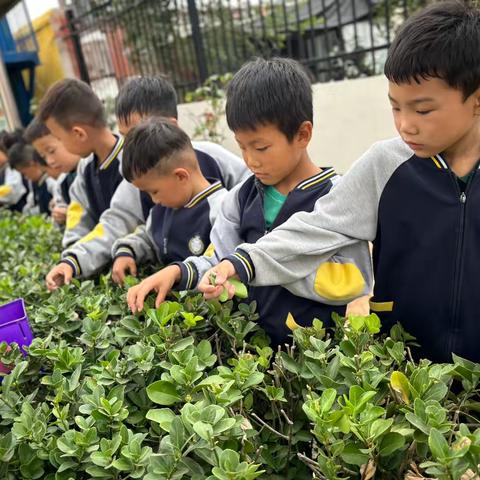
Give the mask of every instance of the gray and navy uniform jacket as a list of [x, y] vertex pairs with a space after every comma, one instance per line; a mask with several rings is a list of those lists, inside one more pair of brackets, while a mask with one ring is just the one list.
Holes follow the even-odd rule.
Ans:
[[70, 172], [61, 174], [57, 180], [55, 188], [54, 199], [57, 204], [64, 204], [68, 206], [71, 202], [70, 194], [69, 191], [76, 177], [76, 170]]
[[[268, 232], [264, 216], [264, 185], [252, 176], [229, 193], [223, 202], [221, 210], [211, 234], [211, 245], [203, 256], [196, 258], [192, 257], [180, 264], [181, 272], [181, 281], [174, 287], [181, 290], [194, 288], [207, 270], [216, 264], [223, 258], [234, 252], [236, 247], [244, 242], [255, 243]], [[313, 319], [317, 318], [330, 326], [332, 311], [344, 315], [345, 305], [327, 305], [316, 299], [314, 301], [300, 297], [277, 284], [277, 286], [263, 287], [250, 287], [248, 301], [257, 301], [260, 325], [267, 333], [275, 346], [288, 342], [288, 337], [291, 332], [285, 323], [290, 312], [299, 325], [311, 325]], [[271, 228], [276, 229], [295, 213], [301, 211], [311, 211], [319, 197], [325, 196], [340, 179], [332, 168], [325, 168], [322, 172], [303, 181], [289, 193]]]
[[[112, 261], [112, 248], [116, 240], [124, 237], [135, 231], [138, 226], [145, 224], [153, 204], [149, 196], [139, 190], [129, 182], [123, 180], [112, 198], [110, 206], [102, 215], [97, 225], [94, 229], [95, 234], [83, 239], [64, 251], [62, 258], [74, 267], [74, 275], [78, 277], [88, 277], [97, 273]], [[209, 142], [192, 142], [201, 169], [204, 176], [209, 179], [220, 180], [226, 189], [230, 189], [243, 180], [249, 174], [243, 160], [219, 145]]]
[[28, 182], [24, 181], [22, 175], [17, 171], [13, 169], [7, 164], [2, 168], [0, 168], [0, 207], [5, 206], [13, 210], [22, 211], [26, 203], [26, 199], [28, 192]]
[[182, 208], [176, 209], [168, 208], [158, 204], [151, 209], [146, 225], [139, 226], [135, 232], [115, 242], [113, 249], [114, 258], [125, 256], [134, 258], [137, 264], [155, 260], [165, 265], [184, 260], [192, 255], [202, 255], [210, 242], [210, 232], [227, 191], [219, 180], [213, 180], [208, 188], [197, 194]]
[[[67, 212], [66, 227], [62, 243], [64, 247], [68, 247], [77, 242], [87, 241], [96, 235], [95, 229], [102, 214], [109, 207], [113, 196], [123, 179], [119, 171], [124, 139], [119, 136], [109, 155], [100, 166], [98, 157], [94, 154], [80, 160], [77, 169], [77, 175], [69, 190], [70, 201]], [[75, 269], [75, 261], [64, 257], [67, 250], [62, 253], [62, 258]]]
[[370, 302], [371, 310], [379, 315], [385, 328], [399, 321], [407, 331], [416, 337], [420, 347], [415, 354], [439, 362], [450, 362], [454, 353], [475, 362], [480, 362], [480, 314], [477, 303], [479, 262], [477, 255], [480, 238], [480, 176], [478, 170], [474, 172], [465, 188], [461, 188], [459, 181], [440, 155], [430, 158], [420, 158], [399, 138], [376, 143], [351, 169], [331, 194], [319, 200], [313, 213], [296, 215], [278, 229], [255, 244], [240, 246], [238, 252], [247, 259], [252, 272], [249, 278], [257, 285], [269, 285], [274, 277], [280, 284], [288, 284], [300, 278], [311, 279], [315, 272], [315, 266], [329, 254], [343, 247], [356, 248], [355, 263], [364, 273], [368, 265], [366, 242], [373, 241], [373, 259], [375, 278], [374, 295]]
[[52, 179], [45, 173], [38, 182], [32, 182], [31, 187], [31, 191], [33, 198], [33, 202], [34, 206], [38, 209], [39, 213], [49, 215], [50, 213], [50, 202], [53, 197], [51, 189], [53, 184], [48, 182]]

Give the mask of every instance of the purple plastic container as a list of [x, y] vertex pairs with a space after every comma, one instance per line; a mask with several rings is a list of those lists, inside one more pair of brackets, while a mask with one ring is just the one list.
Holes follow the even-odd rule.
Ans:
[[17, 299], [0, 307], [0, 342], [4, 341], [9, 344], [14, 342], [18, 344], [24, 354], [26, 354], [22, 347], [30, 345], [33, 339], [33, 335], [29, 325], [28, 318], [25, 310], [24, 299]]

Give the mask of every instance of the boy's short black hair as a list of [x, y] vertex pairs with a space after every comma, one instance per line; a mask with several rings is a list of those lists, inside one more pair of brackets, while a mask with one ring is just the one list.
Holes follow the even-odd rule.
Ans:
[[44, 158], [34, 149], [32, 158], [34, 163], [36, 163], [42, 167], [47, 167], [48, 165]]
[[480, 10], [471, 4], [453, 0], [432, 5], [419, 12], [408, 19], [399, 31], [389, 49], [384, 71], [387, 78], [391, 81], [398, 84], [411, 82], [434, 77], [443, 79], [448, 85], [463, 91], [465, 100], [480, 87]]
[[101, 101], [88, 84], [75, 79], [63, 79], [52, 85], [42, 99], [37, 116], [40, 122], [45, 122], [50, 118], [52, 118], [65, 129], [70, 129], [76, 124], [80, 124], [87, 125], [94, 128], [106, 127], [106, 121], [104, 109]]
[[51, 133], [47, 126], [36, 117], [30, 123], [27, 127], [25, 131], [24, 136], [25, 140], [30, 144], [39, 139], [46, 136], [51, 134]]
[[127, 134], [124, 145], [122, 161], [122, 173], [125, 179], [130, 182], [156, 168], [160, 174], [167, 173], [172, 166], [172, 161], [178, 159], [178, 154], [187, 150], [194, 151], [191, 142], [187, 134], [176, 125], [164, 118], [153, 117], [146, 120], [138, 125]]
[[311, 82], [308, 75], [302, 66], [295, 60], [284, 58], [274, 58], [267, 60], [258, 58], [245, 64], [241, 68], [233, 77], [227, 88], [226, 97], [226, 115], [228, 126], [232, 131], [243, 130], [255, 130], [259, 125], [274, 124], [291, 142], [302, 123], [306, 121], [313, 122], [313, 106]]
[[22, 128], [17, 128], [10, 132], [5, 130], [0, 133], [0, 149], [3, 153], [7, 155], [10, 148], [17, 143], [24, 142], [24, 132]]
[[9, 149], [8, 154], [8, 160], [11, 168], [18, 170], [20, 168], [27, 167], [34, 163], [34, 154], [35, 150], [32, 146], [24, 142], [17, 142]]
[[160, 116], [174, 118], [178, 118], [177, 105], [177, 96], [173, 85], [168, 81], [166, 77], [160, 76], [151, 76], [134, 78], [130, 80], [121, 88], [116, 100], [115, 111], [117, 118], [127, 123], [131, 115], [137, 113], [143, 116]]

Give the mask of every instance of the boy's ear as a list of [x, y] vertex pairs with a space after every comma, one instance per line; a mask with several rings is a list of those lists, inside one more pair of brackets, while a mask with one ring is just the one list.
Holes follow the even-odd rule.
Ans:
[[296, 139], [300, 147], [305, 148], [307, 147], [312, 137], [313, 125], [310, 121], [304, 121], [300, 126], [298, 130], [296, 135]]
[[475, 99], [474, 109], [474, 113], [476, 116], [480, 116], [480, 88], [474, 93]]
[[76, 125], [72, 127], [71, 131], [76, 137], [79, 140], [85, 141], [88, 137], [87, 131], [83, 128], [80, 126]]
[[190, 172], [186, 169], [182, 167], [176, 167], [172, 172], [172, 173], [179, 181], [184, 182], [190, 179]]

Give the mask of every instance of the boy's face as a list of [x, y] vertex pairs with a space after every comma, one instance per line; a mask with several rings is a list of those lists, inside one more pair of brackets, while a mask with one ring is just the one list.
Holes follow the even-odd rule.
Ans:
[[153, 202], [168, 208], [181, 208], [189, 202], [191, 195], [189, 177], [188, 171], [182, 168], [175, 168], [172, 172], [165, 174], [159, 174], [156, 170], [151, 170], [146, 174], [136, 178], [131, 182], [134, 186], [150, 195]]
[[50, 117], [45, 122], [45, 124], [53, 135], [62, 142], [65, 148], [69, 153], [83, 157], [85, 157], [91, 154], [93, 150], [89, 140], [88, 135], [85, 129], [79, 126], [74, 126], [68, 130], [62, 127], [54, 118]]
[[8, 161], [8, 157], [7, 156], [4, 152], [0, 150], [0, 168], [1, 168], [5, 165], [6, 165]]
[[41, 165], [40, 167], [43, 173], [44, 172], [45, 173], [50, 177], [54, 179], [58, 178], [62, 172], [62, 170], [57, 167], [53, 167], [48, 165], [44, 166], [45, 165]]
[[[126, 136], [129, 132], [131, 130], [143, 121], [150, 117], [150, 115], [142, 115], [138, 112], [134, 112], [129, 115], [127, 122], [123, 119], [117, 118], [117, 123], [119, 132], [122, 136]], [[178, 125], [177, 119], [173, 117], [158, 117], [161, 118], [166, 118], [170, 121], [176, 125]]]
[[259, 126], [254, 130], [245, 130], [235, 131], [235, 138], [242, 152], [243, 158], [247, 166], [258, 179], [265, 185], [275, 186], [286, 179], [295, 169], [301, 160], [308, 142], [298, 133], [290, 143], [286, 136], [273, 124]]
[[53, 135], [49, 134], [37, 139], [32, 142], [34, 148], [50, 167], [54, 169], [58, 169], [60, 173], [67, 173], [75, 169], [80, 159], [79, 155], [72, 154], [68, 151], [60, 140]]
[[43, 173], [39, 165], [33, 162], [28, 165], [17, 168], [18, 171], [27, 179], [33, 182], [38, 182], [41, 178], [43, 175]]
[[117, 118], [117, 122], [119, 133], [123, 136], [127, 136], [128, 132], [140, 123], [145, 118], [137, 112], [132, 112], [134, 113], [130, 114], [127, 122], [123, 119]]
[[418, 156], [427, 158], [443, 152], [447, 156], [462, 150], [466, 146], [465, 141], [469, 139], [478, 143], [480, 103], [478, 91], [465, 100], [463, 94], [460, 90], [451, 87], [444, 81], [438, 78], [430, 78], [416, 82], [397, 84], [389, 81], [389, 97], [392, 107], [395, 126], [401, 137]]

